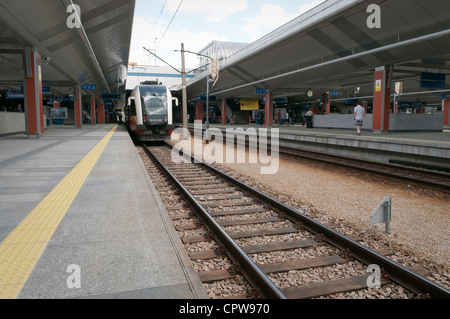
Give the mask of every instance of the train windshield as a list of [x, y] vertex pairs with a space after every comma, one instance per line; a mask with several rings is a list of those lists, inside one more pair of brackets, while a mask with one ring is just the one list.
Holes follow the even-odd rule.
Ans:
[[166, 87], [162, 86], [152, 86], [150, 87], [140, 87], [140, 91], [143, 102], [142, 108], [144, 114], [158, 115], [167, 115], [167, 98]]

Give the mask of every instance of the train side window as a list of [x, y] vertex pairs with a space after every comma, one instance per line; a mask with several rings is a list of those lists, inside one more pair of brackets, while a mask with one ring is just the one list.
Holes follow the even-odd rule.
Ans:
[[134, 115], [135, 117], [136, 113], [136, 109], [135, 100], [133, 99], [132, 98], [130, 102], [131, 102], [130, 110], [131, 108], [131, 115]]

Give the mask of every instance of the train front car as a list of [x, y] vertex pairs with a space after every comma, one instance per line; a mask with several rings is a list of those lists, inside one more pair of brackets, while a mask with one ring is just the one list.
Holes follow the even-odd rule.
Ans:
[[174, 128], [172, 121], [172, 96], [167, 87], [156, 85], [138, 85], [133, 91], [129, 99], [126, 111], [127, 115], [127, 125], [134, 138], [141, 141], [162, 141], [170, 139], [170, 135]]

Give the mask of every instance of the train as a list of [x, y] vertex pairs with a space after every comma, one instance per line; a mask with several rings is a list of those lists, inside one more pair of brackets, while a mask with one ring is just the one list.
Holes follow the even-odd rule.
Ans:
[[124, 110], [125, 120], [125, 124], [132, 137], [136, 140], [144, 142], [149, 141], [162, 141], [170, 139], [170, 135], [175, 128], [172, 116], [174, 101], [178, 106], [178, 100], [172, 97], [170, 90], [165, 85], [141, 85], [135, 87], [128, 98]]

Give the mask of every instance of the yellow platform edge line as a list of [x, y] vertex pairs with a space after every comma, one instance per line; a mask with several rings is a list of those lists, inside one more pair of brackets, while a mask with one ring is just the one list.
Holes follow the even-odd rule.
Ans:
[[95, 146], [31, 212], [24, 219], [0, 244], [0, 299], [16, 299], [20, 293], [24, 285], [41, 256], [52, 236], [95, 165], [103, 152], [118, 126], [116, 124], [113, 129]]

